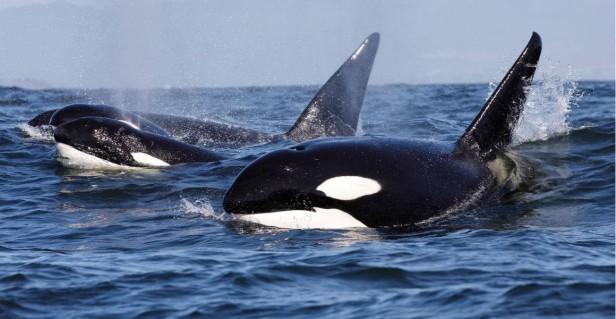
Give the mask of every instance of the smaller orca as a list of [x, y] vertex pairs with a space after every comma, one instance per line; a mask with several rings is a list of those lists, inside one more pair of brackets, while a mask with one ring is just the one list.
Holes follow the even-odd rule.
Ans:
[[32, 126], [50, 125], [57, 126], [80, 117], [91, 116], [108, 118], [123, 121], [145, 131], [161, 135], [171, 135], [191, 144], [203, 143], [212, 145], [232, 145], [237, 146], [262, 143], [283, 139], [290, 139], [297, 142], [328, 136], [353, 136], [356, 132], [358, 121], [373, 63], [378, 49], [380, 37], [378, 33], [372, 33], [361, 44], [319, 90], [288, 132], [274, 135], [209, 120], [200, 120], [172, 115], [126, 111], [110, 106], [77, 104], [67, 106], [61, 109], [42, 112], [27, 123]]
[[65, 167], [83, 169], [124, 169], [128, 167], [164, 167], [180, 163], [199, 162], [210, 162], [225, 159], [220, 155], [195, 146], [180, 142], [168, 137], [140, 130], [130, 123], [102, 117], [81, 117], [62, 124], [54, 129], [54, 137], [58, 153], [58, 159]]
[[531, 83], [541, 52], [541, 38], [534, 32], [526, 47], [463, 135], [452, 148], [423, 142], [373, 137], [347, 137], [318, 139], [266, 154], [247, 166], [238, 176], [224, 197], [223, 208], [241, 220], [280, 228], [329, 228], [415, 226], [465, 208], [498, 194], [507, 187], [516, 188], [515, 161], [506, 154], [512, 134], [523, 108], [526, 96], [526, 89]]

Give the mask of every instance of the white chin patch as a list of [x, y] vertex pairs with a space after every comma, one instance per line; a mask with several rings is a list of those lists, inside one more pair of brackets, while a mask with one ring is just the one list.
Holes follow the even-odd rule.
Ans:
[[341, 200], [353, 200], [361, 197], [378, 193], [381, 189], [381, 185], [375, 180], [358, 176], [339, 176], [328, 179], [319, 185], [316, 189], [324, 193], [328, 197]]
[[108, 170], [124, 170], [129, 169], [132, 167], [116, 164], [111, 162], [86, 153], [78, 150], [73, 147], [63, 143], [56, 143], [56, 147], [58, 152], [58, 161], [64, 166], [68, 168], [79, 169]]
[[295, 210], [245, 215], [235, 215], [238, 219], [267, 226], [290, 229], [334, 229], [368, 227], [346, 212], [336, 209], [331, 209], [315, 208], [315, 211]]
[[119, 121], [128, 125], [135, 129], [139, 130], [141, 129], [134, 124], [130, 122], [123, 120], [119, 120]]
[[131, 155], [135, 161], [142, 165], [150, 167], [163, 167], [170, 166], [170, 164], [148, 154], [140, 152], [135, 152], [137, 153], [131, 153]]

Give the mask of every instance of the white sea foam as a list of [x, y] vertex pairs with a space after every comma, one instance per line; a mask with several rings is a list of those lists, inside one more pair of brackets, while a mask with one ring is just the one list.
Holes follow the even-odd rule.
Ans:
[[18, 124], [18, 128], [22, 130], [25, 135], [30, 138], [37, 141], [53, 143], [54, 142], [53, 131], [52, 127], [47, 125], [34, 127], [26, 123]]
[[570, 128], [568, 121], [568, 116], [571, 108], [577, 106], [581, 95], [577, 87], [578, 86], [571, 68], [565, 78], [557, 73], [555, 65], [548, 61], [543, 65], [547, 65], [540, 73], [540, 80], [529, 89], [524, 110], [521, 116], [519, 123], [514, 132], [513, 143], [516, 144], [532, 141], [546, 140], [556, 136], [569, 134]]
[[181, 210], [186, 214], [194, 214], [202, 216], [206, 218], [221, 221], [225, 221], [233, 219], [231, 215], [227, 214], [224, 212], [217, 213], [212, 206], [208, 199], [202, 199], [194, 201], [194, 202], [184, 198], [182, 198], [181, 203]]

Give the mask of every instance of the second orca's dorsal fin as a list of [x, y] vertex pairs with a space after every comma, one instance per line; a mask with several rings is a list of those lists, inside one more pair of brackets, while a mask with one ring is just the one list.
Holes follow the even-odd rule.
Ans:
[[483, 107], [481, 111], [466, 130], [464, 134], [456, 143], [456, 152], [473, 153], [484, 161], [491, 160], [496, 150], [501, 150], [511, 143], [513, 133], [523, 109], [526, 98], [527, 88], [531, 83], [541, 52], [542, 46], [541, 37], [534, 31], [527, 45]]
[[290, 130], [284, 134], [287, 138], [300, 142], [320, 137], [333, 136], [350, 136], [355, 135], [365, 93], [374, 60], [378, 49], [380, 37], [378, 33], [374, 33], [367, 37], [363, 42], [319, 90]]

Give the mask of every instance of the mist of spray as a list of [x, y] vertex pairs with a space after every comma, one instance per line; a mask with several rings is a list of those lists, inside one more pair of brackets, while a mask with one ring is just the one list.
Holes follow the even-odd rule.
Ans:
[[564, 77], [558, 74], [556, 65], [546, 59], [545, 66], [541, 71], [539, 75], [540, 80], [529, 88], [526, 103], [518, 125], [515, 130], [514, 135], [514, 144], [518, 144], [526, 142], [535, 141], [546, 140], [556, 136], [569, 134], [570, 129], [568, 118], [571, 108], [577, 106], [578, 102], [581, 97], [573, 71], [569, 67], [569, 73]]

